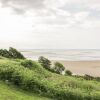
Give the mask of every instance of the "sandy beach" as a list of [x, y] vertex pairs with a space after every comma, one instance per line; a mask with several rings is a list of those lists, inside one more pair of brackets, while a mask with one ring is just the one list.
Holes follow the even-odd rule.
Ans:
[[[82, 75], [86, 74], [94, 76], [96, 76], [100, 77], [100, 61], [58, 61], [61, 62], [66, 68], [67, 69], [71, 70], [74, 74], [76, 74]], [[53, 60], [53, 62], [54, 62], [54, 61]]]

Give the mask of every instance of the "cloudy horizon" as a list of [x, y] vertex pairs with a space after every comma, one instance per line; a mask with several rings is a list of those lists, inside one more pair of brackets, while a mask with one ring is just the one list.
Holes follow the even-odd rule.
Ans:
[[48, 0], [0, 0], [0, 48], [7, 48], [12, 46], [13, 47], [20, 49], [100, 49], [100, 22], [100, 1], [98, 0]]

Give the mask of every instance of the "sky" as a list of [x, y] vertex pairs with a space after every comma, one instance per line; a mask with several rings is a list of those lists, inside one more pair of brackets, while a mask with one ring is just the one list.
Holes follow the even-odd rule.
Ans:
[[4, 48], [13, 47], [20, 49], [100, 49], [100, 0], [0, 0], [0, 48]]

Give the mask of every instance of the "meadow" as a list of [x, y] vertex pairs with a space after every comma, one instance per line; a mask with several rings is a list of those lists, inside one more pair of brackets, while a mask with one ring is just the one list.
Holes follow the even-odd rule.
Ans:
[[[13, 85], [17, 86], [20, 90], [21, 89], [25, 91], [28, 91], [30, 94], [35, 93], [40, 95], [43, 96], [54, 99], [61, 100], [100, 100], [100, 82], [93, 80], [86, 80], [82, 78], [78, 78], [70, 76], [66, 76], [54, 73], [47, 70], [37, 62], [35, 61], [31, 61], [31, 66], [28, 66], [29, 63], [30, 65], [30, 61], [25, 59], [13, 59], [5, 58], [1, 57], [0, 60], [0, 80], [1, 80], [9, 86], [10, 85], [8, 84]], [[24, 97], [24, 96], [25, 95], [21, 96]], [[24, 100], [26, 99], [21, 99]], [[37, 98], [36, 100], [38, 100]]]

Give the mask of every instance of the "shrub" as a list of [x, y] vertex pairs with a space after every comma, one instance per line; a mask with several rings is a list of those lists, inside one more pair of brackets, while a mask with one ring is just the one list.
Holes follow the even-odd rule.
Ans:
[[94, 77], [86, 74], [86, 75], [83, 76], [79, 75], [73, 75], [73, 77], [79, 78], [87, 80], [91, 80], [89, 81], [93, 80], [98, 81], [100, 82], [100, 77]]
[[85, 74], [84, 77], [84, 79], [89, 80], [93, 80], [95, 78], [89, 75]]
[[46, 58], [42, 56], [40, 57], [39, 57], [38, 61], [44, 68], [49, 69], [50, 69], [51, 63], [51, 61]]
[[73, 73], [69, 70], [66, 70], [65, 73], [65, 75], [67, 75], [71, 76], [72, 74]]
[[34, 63], [30, 60], [25, 60], [21, 62], [21, 65], [27, 68], [32, 68], [33, 64]]
[[61, 74], [65, 69], [65, 67], [63, 66], [64, 65], [58, 62], [55, 62], [54, 65], [53, 69], [55, 69], [53, 70], [59, 74]]
[[22, 75], [20, 73], [16, 72], [15, 71], [12, 75], [11, 80], [11, 82], [14, 82], [12, 83], [18, 86], [22, 83]]

